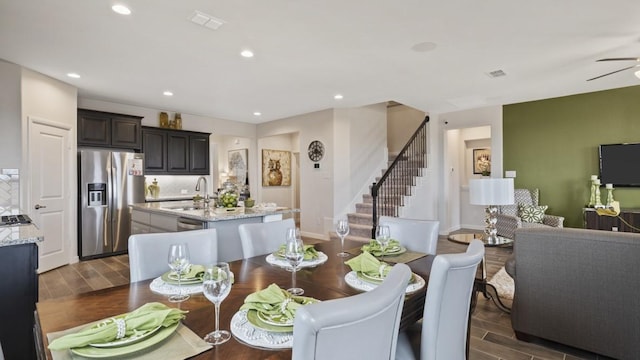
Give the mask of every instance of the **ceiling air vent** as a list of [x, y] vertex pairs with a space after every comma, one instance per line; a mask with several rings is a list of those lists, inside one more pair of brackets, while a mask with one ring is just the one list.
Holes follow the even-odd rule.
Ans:
[[224, 21], [216, 18], [212, 16], [196, 10], [189, 19], [196, 24], [209, 28], [213, 30], [216, 30], [225, 23]]
[[487, 75], [492, 78], [496, 78], [506, 76], [506, 73], [502, 70], [498, 69], [500, 70], [496, 70], [488, 72]]

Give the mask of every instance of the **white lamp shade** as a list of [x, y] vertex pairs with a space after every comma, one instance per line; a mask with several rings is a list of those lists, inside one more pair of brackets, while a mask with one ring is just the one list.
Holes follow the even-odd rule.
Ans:
[[475, 205], [508, 205], [514, 203], [514, 187], [513, 178], [491, 178], [487, 179], [472, 179], [469, 181], [470, 199], [470, 204]]

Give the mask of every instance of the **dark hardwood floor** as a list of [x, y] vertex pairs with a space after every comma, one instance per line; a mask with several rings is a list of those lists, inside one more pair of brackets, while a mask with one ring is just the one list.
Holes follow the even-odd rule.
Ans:
[[[523, 342], [516, 339], [510, 323], [510, 316], [496, 308], [492, 302], [479, 295], [476, 309], [472, 317], [470, 360], [495, 360], [499, 359], [512, 360], [525, 360], [560, 359], [564, 360], [585, 359], [604, 359], [596, 355], [554, 344], [535, 344]], [[129, 283], [128, 255], [122, 255], [105, 258], [80, 262], [49, 271], [40, 275], [39, 290], [40, 301]], [[505, 260], [512, 252], [512, 248], [486, 248], [487, 274], [490, 279], [503, 265]], [[438, 253], [464, 252], [467, 246], [449, 241], [445, 237], [441, 237], [438, 244]], [[509, 300], [504, 300], [507, 305], [511, 305]]]

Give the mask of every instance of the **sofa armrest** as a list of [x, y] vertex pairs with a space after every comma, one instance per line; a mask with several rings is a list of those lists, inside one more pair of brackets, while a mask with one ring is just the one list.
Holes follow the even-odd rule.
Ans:
[[510, 239], [514, 239], [515, 233], [514, 235], [516, 229], [522, 227], [522, 220], [518, 217], [502, 214], [496, 214], [496, 225], [497, 235], [505, 237]]
[[564, 217], [552, 215], [545, 215], [543, 219], [543, 224], [554, 227], [563, 228]]

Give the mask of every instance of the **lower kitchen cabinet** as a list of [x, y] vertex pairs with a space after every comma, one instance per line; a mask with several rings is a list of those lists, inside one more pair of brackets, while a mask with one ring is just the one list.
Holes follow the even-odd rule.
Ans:
[[131, 225], [131, 234], [151, 233], [170, 232], [174, 232], [178, 231], [178, 217], [169, 215], [153, 213], [136, 210], [132, 210]]
[[38, 262], [38, 248], [35, 243], [4, 246], [0, 246], [0, 291], [0, 319], [2, 319], [2, 326], [0, 326], [0, 341], [4, 355], [7, 360], [18, 359], [35, 359], [36, 355], [34, 339], [34, 314], [38, 297], [38, 276], [37, 272]]

